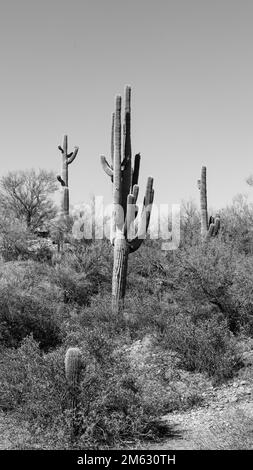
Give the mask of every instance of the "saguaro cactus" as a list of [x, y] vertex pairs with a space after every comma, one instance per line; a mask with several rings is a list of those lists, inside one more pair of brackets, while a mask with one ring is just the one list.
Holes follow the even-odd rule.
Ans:
[[198, 184], [200, 192], [200, 200], [201, 220], [201, 234], [204, 238], [206, 236], [208, 228], [208, 221], [207, 202], [207, 198], [206, 177], [206, 168], [204, 165], [201, 170], [201, 178], [202, 179], [198, 180]]
[[[121, 109], [121, 96], [116, 96], [116, 109], [112, 116], [111, 160], [112, 160], [111, 166], [107, 161], [105, 157], [101, 155], [101, 160], [102, 166], [107, 175], [109, 175], [113, 183], [113, 205], [112, 224], [111, 241], [114, 246], [114, 259], [112, 279], [112, 308], [114, 313], [118, 313], [123, 310], [126, 286], [128, 255], [138, 249], [145, 238], [149, 223], [154, 195], [153, 184], [153, 177], [148, 178], [141, 216], [138, 225], [137, 214], [138, 212], [136, 204], [139, 190], [138, 182], [140, 161], [140, 154], [135, 155], [133, 169], [131, 162], [132, 157], [131, 144], [131, 89], [128, 85], [125, 89], [125, 105], [123, 131], [123, 146], [122, 142]], [[123, 152], [123, 160], [121, 156]]]
[[204, 165], [201, 170], [201, 178], [198, 182], [198, 187], [200, 191], [200, 200], [201, 222], [201, 234], [204, 239], [208, 239], [217, 235], [219, 231], [220, 227], [220, 217], [217, 213], [215, 217], [211, 216], [208, 221], [207, 200], [207, 196], [206, 173], [206, 168]]
[[59, 175], [58, 174], [57, 178], [60, 183], [62, 187], [62, 213], [66, 216], [70, 215], [69, 214], [69, 198], [68, 175], [68, 167], [74, 160], [75, 159], [79, 149], [78, 147], [75, 147], [73, 152], [72, 152], [68, 154], [68, 138], [65, 134], [63, 143], [63, 147], [59, 146], [58, 147], [62, 154], [62, 169], [61, 176]]
[[82, 367], [82, 361], [81, 352], [79, 348], [69, 348], [66, 353], [65, 358], [65, 374], [68, 385], [68, 391], [69, 405], [72, 412], [72, 425], [71, 434], [72, 438], [76, 436], [78, 432], [77, 414], [78, 402], [78, 398], [80, 391], [80, 374]]

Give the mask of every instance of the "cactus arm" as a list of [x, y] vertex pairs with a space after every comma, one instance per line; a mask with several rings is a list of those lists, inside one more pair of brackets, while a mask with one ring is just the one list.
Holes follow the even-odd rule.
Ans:
[[133, 188], [132, 192], [134, 197], [135, 211], [135, 219], [137, 218], [138, 212], [138, 207], [136, 203], [137, 203], [138, 196], [139, 192], [139, 187], [136, 183], [133, 187]]
[[126, 86], [125, 91], [125, 99], [124, 122], [124, 130], [123, 153], [124, 156], [121, 168], [122, 170], [122, 205], [125, 216], [126, 216], [127, 206], [127, 201], [128, 195], [131, 190], [131, 178], [132, 174], [131, 167], [131, 88], [128, 86]]
[[63, 144], [63, 150], [67, 157], [68, 142], [68, 136], [66, 135], [64, 135]]
[[65, 182], [63, 181], [60, 175], [57, 175], [57, 180], [60, 182], [61, 186], [64, 186], [62, 187], [66, 186]]
[[75, 147], [74, 150], [74, 152], [70, 152], [72, 153], [68, 155], [67, 160], [67, 165], [70, 165], [75, 159], [77, 155], [79, 148], [80, 147]]
[[139, 187], [136, 183], [133, 187], [133, 192], [134, 202], [132, 203], [136, 204], [139, 192]]
[[114, 136], [115, 120], [115, 114], [113, 111], [112, 115], [112, 119], [111, 134], [111, 167], [113, 170], [114, 160]]
[[116, 228], [122, 229], [122, 225], [121, 214], [120, 210], [122, 199], [122, 189], [121, 166], [121, 96], [117, 96], [116, 99], [115, 124], [115, 131], [114, 138], [115, 142], [114, 149], [114, 158], [113, 181], [113, 200], [114, 208], [113, 212], [114, 224], [115, 230]]
[[61, 177], [64, 182], [65, 182], [65, 186], [68, 186], [68, 173], [67, 158], [68, 144], [68, 140], [67, 135], [64, 135], [62, 150], [62, 168]]
[[217, 217], [210, 217], [210, 222], [209, 227], [207, 232], [206, 237], [207, 240], [218, 235], [220, 228], [220, 216], [218, 215], [215, 216]]
[[[131, 169], [131, 161], [130, 163], [129, 159], [125, 158], [124, 159], [121, 164], [121, 168], [122, 174], [123, 179], [124, 179], [124, 175], [123, 174], [128, 168], [129, 170], [129, 166]], [[131, 175], [132, 173], [132, 168], [131, 170]]]
[[153, 201], [154, 197], [153, 182], [153, 178], [149, 176], [147, 183], [143, 206], [140, 223], [140, 226], [138, 230], [138, 235], [134, 239], [129, 242], [129, 252], [131, 253], [136, 251], [141, 245], [146, 236], [149, 225], [150, 220]]
[[64, 153], [64, 150], [63, 149], [59, 144], [58, 149], [62, 152], [60, 153]]
[[113, 178], [113, 170], [112, 168], [107, 161], [105, 157], [106, 156], [102, 156], [100, 157], [101, 161], [102, 167], [106, 174], [112, 178]]
[[145, 238], [149, 225], [151, 213], [151, 208], [150, 211], [149, 209], [145, 215], [146, 219], [146, 221], [145, 228], [142, 233], [129, 242], [129, 253], [132, 253], [138, 250], [143, 242]]
[[153, 178], [151, 177], [149, 177], [147, 181], [145, 196], [144, 201], [145, 206], [147, 206], [153, 203], [154, 196], [153, 183]]
[[127, 211], [124, 226], [124, 234], [125, 238], [130, 240], [134, 238], [135, 234], [134, 228], [135, 210], [134, 194], [129, 194], [127, 200]]
[[133, 186], [137, 184], [138, 184], [139, 175], [140, 161], [141, 157], [139, 153], [135, 155], [134, 162], [134, 166], [132, 180], [132, 184]]

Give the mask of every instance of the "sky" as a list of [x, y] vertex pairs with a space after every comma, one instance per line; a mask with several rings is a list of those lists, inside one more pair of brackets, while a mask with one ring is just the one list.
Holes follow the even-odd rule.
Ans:
[[9, 171], [44, 168], [60, 174], [61, 156], [57, 147], [62, 143], [64, 134], [68, 134], [70, 151], [76, 146], [80, 148], [76, 159], [69, 168], [70, 200], [72, 204], [90, 200], [91, 195], [104, 196], [106, 204], [111, 201], [111, 182], [100, 166], [100, 154], [109, 157], [111, 118], [117, 93], [123, 95], [125, 85], [132, 86], [132, 148], [134, 153], [141, 152], [140, 197], [144, 194], [147, 177], [154, 176], [155, 200], [157, 204], [175, 204], [192, 198], [199, 205], [199, 194], [197, 183], [203, 165], [207, 167], [208, 206], [218, 209], [230, 203], [237, 193], [247, 193], [253, 201], [253, 188], [248, 187], [245, 180], [253, 171], [253, 0], [0, 0], [0, 59], [1, 63], [0, 110], [1, 158], [0, 177]]

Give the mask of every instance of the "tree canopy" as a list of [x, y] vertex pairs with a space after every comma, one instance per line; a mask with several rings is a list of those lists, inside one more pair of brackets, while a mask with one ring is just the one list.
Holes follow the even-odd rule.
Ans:
[[0, 183], [0, 208], [3, 215], [9, 217], [14, 217], [25, 223], [28, 229], [34, 230], [40, 227], [53, 218], [56, 214], [57, 210], [52, 198], [53, 193], [57, 190], [58, 186], [54, 173], [41, 169], [37, 172], [33, 169], [25, 171], [18, 171], [10, 172], [1, 178]]

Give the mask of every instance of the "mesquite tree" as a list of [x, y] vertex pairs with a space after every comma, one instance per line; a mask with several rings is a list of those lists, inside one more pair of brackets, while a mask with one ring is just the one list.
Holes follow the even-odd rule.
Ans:
[[36, 171], [33, 169], [25, 171], [16, 171], [10, 172], [6, 175], [1, 177], [0, 182], [0, 216], [11, 222], [16, 219], [25, 224], [28, 229], [33, 231], [46, 225], [56, 216], [57, 209], [52, 200], [51, 197], [57, 189], [54, 172], [43, 170]]
[[58, 147], [62, 154], [62, 169], [61, 176], [59, 175], [58, 174], [57, 178], [60, 183], [62, 187], [62, 213], [67, 216], [69, 215], [69, 198], [68, 175], [68, 167], [74, 160], [75, 159], [79, 149], [78, 147], [75, 147], [73, 152], [72, 152], [68, 154], [68, 138], [65, 134], [63, 143], [63, 147], [59, 146]]
[[116, 314], [123, 310], [126, 286], [128, 255], [138, 249], [143, 241], [146, 235], [149, 223], [154, 195], [153, 184], [153, 178], [148, 178], [142, 210], [140, 217], [138, 217], [138, 209], [136, 205], [139, 189], [138, 182], [140, 162], [140, 154], [135, 155], [133, 168], [132, 169], [131, 132], [131, 89], [128, 85], [125, 89], [125, 103], [123, 133], [123, 146], [122, 142], [121, 107], [121, 96], [116, 96], [116, 109], [112, 116], [111, 160], [111, 166], [107, 161], [105, 157], [101, 155], [101, 161], [103, 169], [111, 178], [113, 185], [113, 208], [111, 234], [111, 241], [114, 246], [114, 258], [112, 280], [112, 310]]
[[204, 165], [201, 170], [201, 178], [198, 182], [198, 187], [200, 191], [200, 200], [201, 222], [201, 236], [205, 239], [216, 236], [218, 234], [220, 227], [220, 218], [219, 214], [216, 214], [215, 218], [211, 215], [208, 222], [207, 199], [207, 195], [206, 172], [206, 168]]

